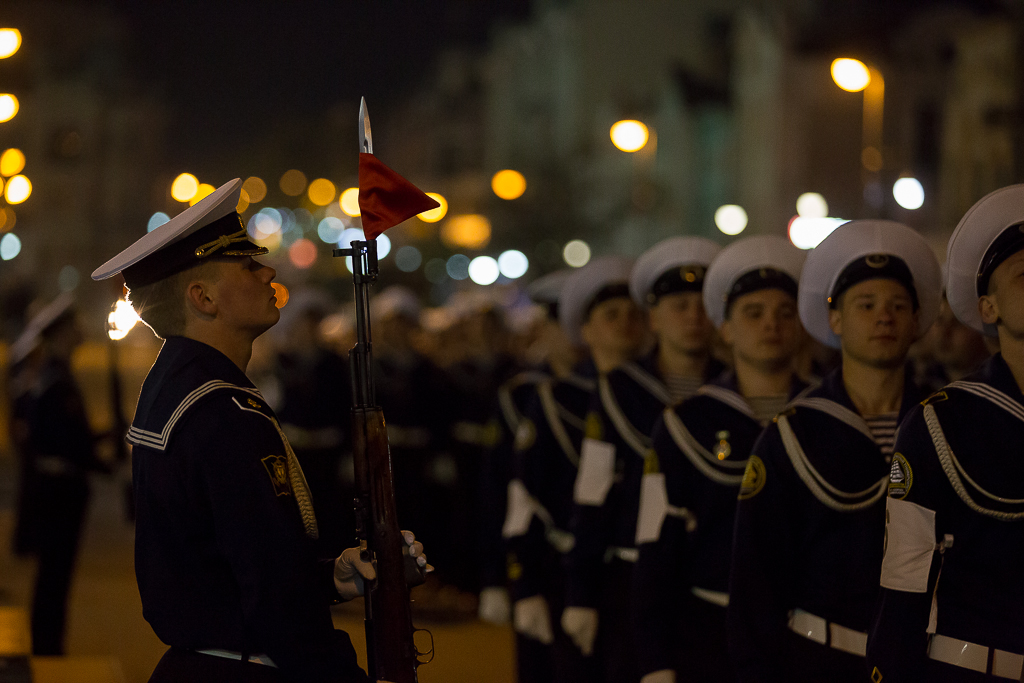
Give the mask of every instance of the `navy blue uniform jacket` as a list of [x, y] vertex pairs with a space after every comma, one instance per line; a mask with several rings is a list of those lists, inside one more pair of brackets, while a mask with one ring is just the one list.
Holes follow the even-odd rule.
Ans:
[[333, 586], [333, 560], [317, 560], [312, 539], [307, 536], [287, 474], [287, 456], [274, 414], [246, 376], [224, 354], [205, 344], [182, 337], [168, 337], [145, 382], [128, 439], [133, 445], [133, 480], [137, 504], [136, 573], [145, 617], [164, 644], [191, 649], [213, 648], [268, 654], [290, 681], [366, 681], [346, 633], [334, 630], [329, 606], [340, 599]]

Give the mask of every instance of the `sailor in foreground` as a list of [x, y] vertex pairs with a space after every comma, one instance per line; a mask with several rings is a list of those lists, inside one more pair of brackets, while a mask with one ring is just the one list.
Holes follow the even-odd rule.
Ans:
[[643, 683], [673, 683], [679, 680], [735, 681], [735, 674], [727, 650], [726, 613], [736, 500], [749, 453], [765, 425], [807, 386], [794, 374], [793, 361], [805, 337], [797, 312], [798, 283], [806, 254], [782, 237], [758, 236], [740, 240], [723, 249], [708, 268], [703, 291], [705, 309], [733, 354], [734, 367], [699, 389], [696, 395], [676, 407], [667, 407], [652, 433], [653, 450], [647, 454], [637, 530], [639, 557], [634, 573], [634, 621], [637, 633], [638, 660]]
[[[244, 373], [255, 338], [277, 322], [279, 315], [271, 285], [275, 271], [253, 259], [267, 251], [250, 241], [236, 209], [242, 181], [235, 179], [142, 238], [92, 273], [97, 281], [122, 272], [135, 310], [165, 343], [144, 384], [128, 439], [133, 445], [133, 480], [137, 510], [135, 564], [144, 615], [162, 641], [170, 645], [150, 681], [366, 681], [348, 635], [333, 628], [329, 605], [358, 596], [376, 571], [353, 547], [335, 559], [321, 559], [314, 554], [318, 528], [304, 475], [275, 414]], [[426, 567], [421, 545], [407, 533], [409, 561]]]
[[762, 434], [749, 457], [738, 498], [728, 605], [729, 648], [740, 681], [863, 681], [866, 677], [864, 654], [884, 542], [884, 500], [896, 426], [922, 397], [907, 377], [906, 356], [911, 343], [925, 332], [937, 316], [941, 284], [939, 266], [927, 243], [913, 230], [896, 222], [867, 220], [843, 224], [809, 254], [801, 276], [798, 311], [806, 330], [823, 343], [842, 349], [842, 365], [824, 378], [822, 386], [795, 400]]
[[635, 542], [640, 482], [654, 424], [666, 407], [690, 396], [698, 387], [721, 371], [722, 365], [710, 356], [714, 328], [705, 313], [702, 292], [706, 268], [719, 251], [718, 245], [700, 237], [673, 237], [654, 246], [638, 259], [630, 275], [630, 292], [637, 303], [650, 309], [650, 325], [658, 344], [648, 356], [601, 375], [587, 415], [586, 436], [582, 446], [580, 470], [575, 483], [573, 516], [570, 528], [577, 542], [568, 556], [568, 601], [561, 623], [585, 655], [596, 654], [607, 680], [622, 683], [637, 679], [628, 589], [637, 553]]
[[1024, 185], [1013, 185], [988, 194], [968, 211], [949, 240], [947, 290], [950, 307], [961, 322], [982, 333], [998, 336], [1001, 350], [972, 375], [951, 383], [914, 408], [900, 428], [888, 487], [886, 549], [881, 565], [881, 594], [869, 641], [868, 660], [874, 681], [948, 681], [1021, 680], [1024, 669], [1024, 518], [1024, 394]]
[[632, 261], [619, 257], [600, 257], [571, 274], [559, 294], [558, 313], [564, 331], [574, 343], [586, 347], [589, 356], [578, 364], [569, 376], [537, 384], [537, 394], [518, 427], [515, 444], [514, 478], [509, 487], [508, 510], [503, 532], [509, 543], [509, 571], [513, 601], [513, 624], [517, 633], [551, 647], [547, 665], [535, 655], [532, 670], [519, 669], [521, 682], [595, 680], [594, 658], [584, 658], [557, 622], [565, 602], [564, 556], [575, 544], [568, 528], [586, 415], [599, 373], [607, 372], [637, 355], [645, 335], [642, 314], [630, 297], [627, 285]]

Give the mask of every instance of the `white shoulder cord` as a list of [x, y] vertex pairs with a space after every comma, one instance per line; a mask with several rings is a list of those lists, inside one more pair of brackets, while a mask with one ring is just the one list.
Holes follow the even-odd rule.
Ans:
[[748, 402], [738, 393], [713, 384], [709, 384], [701, 387], [697, 390], [697, 394], [708, 396], [718, 401], [731, 407], [752, 419], [756, 419], [752, 410]]
[[804, 391], [786, 407], [804, 407], [813, 409], [823, 412], [857, 430], [863, 434], [875, 444], [875, 439], [863, 417], [846, 407], [832, 400], [820, 397], [804, 397]]
[[512, 434], [516, 433], [520, 424], [522, 417], [514, 403], [510, 388], [503, 384], [498, 391], [499, 406], [507, 426]]
[[974, 501], [966, 490], [960, 477], [960, 473], [979, 491], [990, 499], [1009, 504], [1022, 504], [1024, 500], [998, 497], [986, 491], [970, 478], [955, 457], [944, 434], [933, 406], [927, 404], [924, 409], [924, 417], [934, 446], [941, 465], [956, 493], [972, 510], [990, 517], [1004, 521], [1011, 521], [1024, 519], [1024, 512], [1012, 513], [994, 510], [983, 507]]
[[641, 458], [645, 458], [650, 446], [650, 440], [635, 429], [623, 413], [616, 400], [606, 376], [602, 375], [598, 381], [598, 390], [601, 402], [619, 434], [623, 439]]
[[740, 461], [725, 461], [719, 462], [716, 456], [708, 451], [690, 434], [685, 425], [672, 408], [666, 408], [664, 415], [665, 425], [675, 444], [687, 457], [697, 470], [716, 483], [728, 486], [739, 486], [742, 482], [743, 474], [730, 475], [718, 471], [711, 463], [733, 468], [746, 468], [746, 460]]
[[538, 393], [543, 411], [553, 435], [564, 453], [574, 467], [579, 467], [579, 454], [573, 444], [559, 416], [559, 407], [553, 393], [551, 381], [545, 381], [538, 384]]
[[[808, 459], [785, 415], [779, 415], [776, 419], [785, 449], [798, 475], [815, 497], [826, 506], [840, 512], [851, 512], [869, 508], [882, 498], [887, 490], [889, 475], [882, 477], [878, 483], [861, 492], [853, 493], [844, 492], [832, 486], [817, 472]], [[861, 498], [872, 493], [871, 497], [858, 503], [844, 503], [835, 499], [830, 493], [843, 498], [850, 499]]]
[[630, 362], [620, 366], [620, 369], [627, 374], [636, 382], [642, 386], [657, 399], [666, 405], [670, 405], [674, 402], [670, 393], [665, 385], [658, 379], [642, 368], [634, 362]]
[[284, 432], [276, 419], [271, 417], [260, 411], [244, 407], [233, 396], [232, 399], [240, 409], [263, 416], [271, 422], [280, 436], [285, 449], [288, 466], [289, 482], [297, 503], [307, 536], [314, 540], [319, 539], [318, 526], [307, 481], [296, 456]]

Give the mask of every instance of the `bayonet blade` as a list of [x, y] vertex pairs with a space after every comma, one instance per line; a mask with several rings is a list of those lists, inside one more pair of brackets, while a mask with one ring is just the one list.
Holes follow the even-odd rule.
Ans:
[[369, 153], [373, 152], [371, 127], [366, 105], [365, 98], [361, 98], [359, 117], [359, 144], [361, 152]]

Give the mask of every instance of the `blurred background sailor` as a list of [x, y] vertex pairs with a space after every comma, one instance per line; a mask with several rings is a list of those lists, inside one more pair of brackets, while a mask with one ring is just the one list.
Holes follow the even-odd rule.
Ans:
[[33, 654], [63, 655], [68, 596], [89, 500], [90, 489], [88, 475], [92, 472], [106, 472], [110, 469], [98, 459], [95, 444], [96, 438], [89, 424], [83, 396], [69, 366], [72, 354], [84, 339], [71, 294], [63, 294], [35, 314], [13, 346], [13, 359], [20, 364], [36, 354], [37, 369], [18, 409], [17, 420], [23, 420], [23, 460], [18, 527], [18, 549], [36, 555], [38, 561], [31, 616]]

